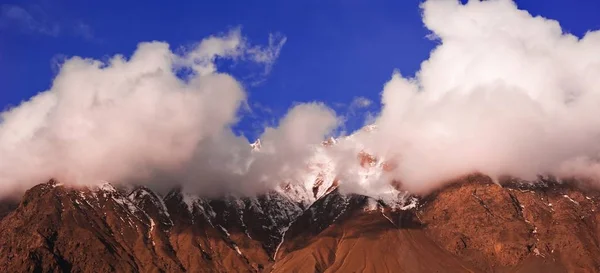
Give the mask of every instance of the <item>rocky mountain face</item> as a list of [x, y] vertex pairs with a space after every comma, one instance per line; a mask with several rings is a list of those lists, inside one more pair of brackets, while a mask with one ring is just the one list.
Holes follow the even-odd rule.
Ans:
[[17, 208], [19, 201], [15, 199], [3, 199], [5, 200], [0, 200], [0, 220]]
[[308, 206], [279, 190], [251, 198], [229, 196], [216, 199], [206, 199], [184, 193], [176, 189], [162, 196], [147, 188], [139, 187], [130, 190], [118, 189], [109, 184], [90, 188], [72, 188], [50, 181], [28, 190], [16, 207], [10, 202], [1, 203], [3, 211], [10, 212], [0, 220], [0, 267], [11, 272], [466, 272], [600, 272], [600, 192], [578, 188], [573, 183], [542, 179], [534, 183], [509, 180], [499, 185], [484, 175], [472, 175], [457, 180], [427, 196], [406, 198], [401, 205], [360, 195], [344, 195], [332, 184]]

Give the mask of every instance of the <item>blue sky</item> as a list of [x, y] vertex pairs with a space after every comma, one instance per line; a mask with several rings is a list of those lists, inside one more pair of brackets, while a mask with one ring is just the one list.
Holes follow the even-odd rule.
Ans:
[[[420, 19], [419, 0], [377, 1], [340, 0], [332, 1], [261, 1], [259, 6], [253, 1], [178, 1], [177, 5], [164, 1], [146, 1], [142, 4], [131, 1], [52, 1], [48, 0], [26, 1], [11, 1], [1, 0], [0, 5], [0, 107], [5, 109], [49, 88], [60, 60], [70, 56], [79, 56], [102, 59], [115, 54], [131, 55], [138, 42], [155, 40], [166, 41], [174, 48], [197, 42], [210, 35], [226, 32], [235, 27], [241, 27], [243, 35], [256, 44], [266, 44], [269, 33], [280, 33], [288, 38], [272, 71], [261, 83], [256, 85], [246, 82], [249, 99], [254, 115], [247, 114], [237, 129], [250, 138], [260, 133], [260, 125], [278, 118], [295, 102], [323, 101], [342, 115], [348, 115], [347, 130], [355, 129], [363, 124], [366, 112], [377, 113], [379, 106], [379, 94], [383, 85], [390, 77], [394, 69], [399, 69], [405, 75], [413, 75], [437, 42], [426, 39], [427, 32]], [[518, 0], [517, 5], [533, 14], [558, 20], [566, 30], [580, 37], [587, 29], [600, 29], [600, 0], [567, 1], [563, 0]], [[365, 97], [374, 103], [351, 115], [349, 106], [355, 97]], [[243, 79], [249, 73], [245, 68], [226, 63], [220, 68]]]

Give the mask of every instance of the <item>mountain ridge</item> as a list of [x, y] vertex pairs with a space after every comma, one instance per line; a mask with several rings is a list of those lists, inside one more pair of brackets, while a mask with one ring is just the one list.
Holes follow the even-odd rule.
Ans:
[[335, 189], [322, 196], [304, 210], [299, 203], [276, 191], [254, 197], [209, 199], [194, 197], [190, 208], [181, 190], [175, 189], [164, 197], [145, 187], [137, 187], [126, 193], [108, 184], [95, 187], [72, 188], [53, 181], [36, 186], [26, 192], [18, 206], [0, 221], [0, 267], [26, 272], [40, 270], [44, 272], [113, 272], [122, 271], [145, 272], [344, 272], [355, 270], [366, 272], [465, 272], [565, 272], [575, 270], [597, 272], [600, 267], [600, 213], [600, 193], [592, 189], [581, 189], [569, 182], [540, 180], [536, 183], [513, 181], [498, 185], [485, 175], [474, 174], [457, 180], [403, 208], [364, 195], [344, 194]]

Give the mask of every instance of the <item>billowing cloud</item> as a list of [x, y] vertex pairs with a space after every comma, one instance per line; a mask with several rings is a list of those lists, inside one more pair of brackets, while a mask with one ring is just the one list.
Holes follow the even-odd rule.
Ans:
[[414, 78], [403, 77], [398, 71], [394, 73], [382, 92], [383, 109], [376, 121], [379, 129], [363, 142], [371, 152], [394, 162], [396, 167], [382, 182], [375, 177], [373, 183], [386, 183], [393, 179], [401, 182], [407, 189], [419, 192], [431, 189], [447, 179], [474, 172], [480, 172], [494, 176], [509, 175], [531, 180], [539, 174], [551, 174], [559, 176], [586, 175], [600, 178], [600, 145], [598, 141], [600, 134], [600, 31], [590, 31], [581, 39], [564, 32], [557, 21], [531, 15], [508, 0], [459, 2], [430, 0], [422, 3], [423, 21], [439, 44], [431, 53]]
[[[324, 104], [316, 102], [294, 105], [276, 126], [266, 128], [261, 136], [261, 150], [254, 151], [245, 137], [234, 134], [230, 128], [239, 120], [240, 107], [246, 104], [247, 94], [238, 80], [218, 70], [214, 60], [221, 58], [257, 63], [267, 75], [286, 41], [285, 37], [271, 35], [267, 46], [252, 45], [237, 28], [226, 34], [208, 37], [193, 47], [174, 53], [165, 42], [141, 43], [131, 58], [118, 55], [105, 62], [77, 57], [68, 59], [61, 67], [50, 89], [2, 114], [0, 132], [0, 191], [30, 186], [53, 177], [69, 183], [92, 184], [102, 179], [116, 182], [139, 181], [168, 186], [175, 180], [189, 190], [217, 194], [234, 191], [248, 193], [270, 189], [281, 183], [303, 179], [308, 162], [318, 153], [346, 191], [379, 196], [399, 186], [416, 193], [426, 192], [453, 178], [478, 171], [496, 177], [507, 175], [530, 180], [540, 173], [562, 177], [577, 176], [600, 179], [600, 31], [590, 31], [582, 39], [563, 32], [558, 22], [529, 14], [508, 0], [458, 2], [430, 0], [422, 3], [423, 21], [438, 45], [412, 79], [394, 71], [381, 92], [382, 111], [371, 118], [375, 126], [339, 138], [336, 144], [326, 149], [321, 148], [321, 141], [335, 131], [343, 120]], [[371, 105], [370, 100], [358, 96], [349, 108], [365, 109]], [[382, 168], [384, 172], [365, 166], [372, 163]]]
[[[0, 135], [0, 188], [28, 187], [51, 178], [74, 184], [92, 184], [102, 180], [118, 182], [149, 179], [155, 176], [174, 176], [184, 181], [192, 180], [185, 173], [197, 166], [211, 166], [218, 160], [229, 161], [212, 171], [217, 175], [234, 168], [240, 169], [253, 159], [236, 149], [247, 151], [250, 143], [245, 139], [234, 135], [229, 127], [236, 122], [239, 108], [246, 101], [246, 94], [241, 84], [230, 75], [218, 72], [213, 62], [217, 57], [222, 58], [257, 60], [266, 66], [271, 64], [261, 58], [276, 50], [268, 46], [263, 48], [250, 45], [242, 37], [238, 29], [225, 35], [209, 37], [180, 54], [173, 53], [168, 44], [161, 42], [141, 42], [130, 59], [118, 54], [106, 62], [75, 57], [65, 61], [50, 88], [18, 106], [1, 114]], [[296, 115], [294, 110], [289, 114], [301, 120], [304, 114]], [[295, 125], [281, 127], [292, 131]], [[274, 131], [270, 135], [278, 136]]]
[[337, 126], [339, 121], [335, 113], [323, 104], [319, 103], [306, 103], [293, 106], [279, 122], [276, 127], [267, 127], [260, 137], [261, 145], [260, 150], [252, 150], [250, 144], [245, 138], [235, 135], [228, 129], [219, 134], [207, 139], [200, 144], [194, 159], [186, 166], [186, 170], [175, 173], [175, 180], [181, 182], [186, 190], [211, 195], [219, 195], [228, 193], [249, 194], [271, 190], [283, 183], [300, 183], [306, 172], [307, 164], [322, 141]]

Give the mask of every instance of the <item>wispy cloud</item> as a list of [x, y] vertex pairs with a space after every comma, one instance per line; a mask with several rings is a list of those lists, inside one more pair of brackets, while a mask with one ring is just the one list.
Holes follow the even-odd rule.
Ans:
[[339, 135], [344, 135], [354, 130], [358, 127], [373, 123], [378, 115], [373, 111], [377, 110], [373, 107], [373, 101], [363, 96], [355, 96], [349, 103], [335, 102], [332, 104], [338, 114], [339, 119], [343, 121], [340, 126], [339, 131]]
[[270, 73], [274, 64], [278, 58], [281, 50], [288, 38], [278, 33], [270, 33], [269, 36], [269, 43], [267, 47], [263, 47], [257, 46], [249, 49], [248, 52], [251, 53], [252, 61], [263, 64], [265, 66], [264, 71], [265, 76]]
[[83, 38], [86, 40], [91, 41], [97, 40], [97, 39], [94, 34], [94, 32], [91, 26], [81, 21], [76, 24], [75, 25], [73, 29], [74, 34]]
[[254, 102], [256, 103], [253, 103], [253, 108], [256, 109], [262, 113], [271, 114], [273, 113], [273, 110], [269, 107], [258, 102]]
[[358, 109], [362, 108], [366, 108], [370, 106], [372, 103], [372, 101], [365, 97], [359, 96], [354, 98], [350, 105], [350, 108]]
[[274, 65], [279, 57], [281, 50], [286, 42], [287, 41], [287, 37], [279, 33], [270, 33], [269, 38], [268, 45], [263, 47], [264, 46], [257, 46], [248, 48], [247, 52], [249, 52], [250, 60], [256, 63], [263, 65], [264, 69], [260, 75], [255, 76], [249, 85], [255, 86], [260, 84], [265, 81], [267, 77], [271, 72]]
[[15, 28], [25, 32], [42, 34], [54, 37], [58, 36], [60, 34], [61, 30], [60, 26], [56, 23], [47, 21], [43, 16], [35, 16], [26, 9], [16, 5], [5, 4], [0, 6], [0, 28]]
[[81, 21], [75, 21], [75, 22], [56, 20], [47, 14], [39, 6], [27, 7], [17, 5], [5, 4], [0, 6], [0, 29], [8, 29], [25, 33], [43, 35], [53, 37], [57, 37], [65, 34], [80, 37], [88, 41], [93, 41], [97, 40], [94, 34], [93, 28], [88, 24]]

